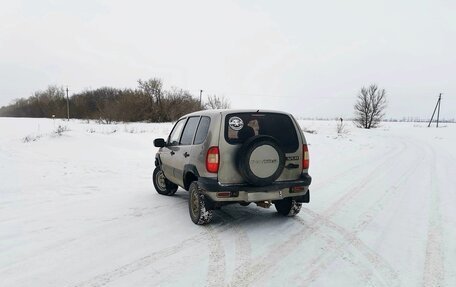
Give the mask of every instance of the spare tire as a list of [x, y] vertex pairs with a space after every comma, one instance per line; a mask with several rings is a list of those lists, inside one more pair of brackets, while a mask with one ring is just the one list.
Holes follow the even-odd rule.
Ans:
[[239, 172], [244, 179], [249, 183], [256, 186], [264, 186], [273, 183], [281, 174], [284, 168], [285, 162], [285, 154], [280, 148], [276, 139], [270, 136], [260, 135], [249, 138], [247, 141], [246, 140], [239, 150], [237, 157], [237, 165]]

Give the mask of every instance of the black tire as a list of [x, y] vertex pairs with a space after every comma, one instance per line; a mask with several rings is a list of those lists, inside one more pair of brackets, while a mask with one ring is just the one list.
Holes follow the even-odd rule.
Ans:
[[170, 196], [175, 194], [178, 188], [178, 186], [167, 179], [165, 177], [163, 172], [160, 167], [156, 167], [154, 170], [153, 175], [153, 183], [156, 190], [159, 194], [164, 195]]
[[[249, 138], [240, 148], [237, 157], [237, 164], [238, 170], [244, 180], [253, 185], [258, 186], [265, 186], [272, 183], [281, 175], [285, 165], [285, 155], [274, 138], [270, 136], [261, 135]], [[268, 171], [266, 176], [262, 177], [255, 173], [251, 166], [251, 158], [253, 153], [260, 148], [265, 146], [269, 146], [271, 151], [275, 151], [275, 153], [271, 154], [272, 158], [259, 159], [256, 164], [272, 164], [272, 169], [277, 165], [276, 170]], [[270, 162], [266, 162], [267, 160], [271, 160]]]
[[300, 212], [302, 205], [302, 203], [298, 202], [292, 198], [287, 198], [273, 202], [278, 213], [282, 215], [291, 217], [296, 215]]
[[213, 214], [213, 210], [209, 209], [208, 206], [207, 200], [196, 182], [195, 181], [191, 183], [189, 190], [189, 198], [188, 202], [190, 217], [195, 224], [200, 225], [208, 224], [212, 219]]

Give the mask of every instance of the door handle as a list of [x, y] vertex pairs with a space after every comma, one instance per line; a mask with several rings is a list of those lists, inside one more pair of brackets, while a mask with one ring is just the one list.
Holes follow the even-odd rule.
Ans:
[[189, 157], [191, 155], [187, 153], [189, 152], [186, 152], [183, 154], [185, 158]]
[[176, 153], [173, 151], [171, 151], [170, 154], [173, 155]]

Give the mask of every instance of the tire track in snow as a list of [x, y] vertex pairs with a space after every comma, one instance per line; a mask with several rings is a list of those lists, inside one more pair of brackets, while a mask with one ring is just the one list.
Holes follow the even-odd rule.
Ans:
[[251, 255], [251, 247], [249, 239], [245, 231], [241, 230], [238, 226], [236, 232], [238, 235], [235, 240], [235, 267], [232, 278], [231, 279], [233, 280], [234, 275], [238, 273], [245, 264], [250, 261]]
[[[330, 231], [318, 230], [314, 235], [320, 240], [325, 241], [326, 246], [322, 247], [323, 254], [311, 259], [305, 266], [301, 266], [305, 273], [296, 275], [292, 280], [297, 282], [301, 282], [303, 286], [309, 286], [314, 280], [320, 276], [322, 272], [332, 264], [334, 259], [340, 256], [345, 261], [355, 267], [357, 273], [363, 282], [362, 286], [398, 286], [397, 275], [395, 271], [377, 254], [369, 248], [356, 236], [330, 221], [323, 219], [323, 229], [327, 228], [338, 233], [339, 236], [330, 235]], [[374, 279], [374, 273], [372, 268], [369, 267], [372, 266], [385, 270], [378, 281], [383, 283], [376, 283]], [[353, 250], [345, 248], [349, 246], [354, 248]]]
[[[218, 237], [221, 231], [214, 228], [211, 232], [212, 239], [210, 240], [215, 243], [214, 248], [211, 249], [206, 286], [225, 286], [226, 266], [226, 258], [222, 244]], [[227, 222], [232, 222], [230, 231], [234, 231], [235, 255], [235, 266], [239, 266], [250, 259], [251, 250], [250, 243], [246, 233], [241, 227], [239, 223], [244, 221], [249, 217], [243, 216], [239, 219], [237, 219], [225, 211], [219, 210], [218, 215]], [[223, 277], [219, 276], [223, 273]], [[237, 272], [235, 268], [235, 273]]]
[[225, 282], [226, 270], [226, 258], [224, 249], [221, 241], [218, 236], [221, 232], [220, 230], [216, 231], [215, 228], [210, 225], [202, 227], [205, 228], [208, 235], [209, 241], [209, 261], [208, 265], [206, 286], [224, 286]]
[[[234, 224], [233, 229], [235, 236], [234, 242], [235, 244], [235, 258], [234, 271], [232, 277], [239, 272], [241, 272], [240, 267], [250, 260], [251, 254], [251, 244], [246, 232], [239, 223]], [[224, 211], [220, 210], [220, 215], [225, 216], [230, 220], [236, 219], [231, 215]], [[247, 215], [252, 214], [246, 210], [243, 217], [247, 218]]]
[[[238, 224], [239, 220], [244, 222], [245, 218], [240, 218], [232, 222], [228, 222], [217, 228], [217, 232], [213, 231], [214, 227], [210, 227], [204, 230], [199, 234], [184, 240], [174, 245], [157, 251], [107, 272], [98, 275], [81, 283], [71, 286], [78, 287], [84, 287], [88, 286], [93, 287], [104, 286], [118, 279], [126, 276], [156, 263], [161, 260], [177, 254], [185, 250], [196, 247], [198, 245], [205, 245], [205, 239], [209, 241], [209, 259], [214, 255], [220, 257], [220, 248], [221, 246], [217, 238], [214, 234], [223, 232], [230, 229], [234, 223]], [[224, 263], [216, 267], [218, 268], [224, 268]], [[218, 278], [213, 281], [216, 283], [220, 281]], [[223, 252], [223, 263], [224, 261], [224, 250]]]
[[[350, 232], [335, 223], [324, 218], [320, 220], [320, 215], [310, 212], [309, 214], [322, 224], [323, 228], [327, 228], [338, 233], [339, 237], [330, 235], [320, 229], [314, 234], [319, 238], [324, 240], [327, 244], [323, 253], [315, 258], [307, 265], [308, 269], [304, 268], [306, 272], [295, 277], [295, 279], [307, 286], [317, 279], [334, 261], [337, 257], [345, 255], [345, 259], [351, 255], [355, 255], [353, 252], [362, 254], [362, 261], [356, 264], [353, 259], [347, 260], [356, 268], [365, 286], [370, 284], [379, 285], [374, 283], [373, 278], [376, 273], [378, 274], [376, 277], [381, 286], [400, 286], [397, 272], [378, 254], [362, 242], [357, 236], [357, 232]], [[352, 247], [354, 251], [346, 250], [348, 246]], [[350, 256], [358, 259], [359, 262], [359, 256]], [[305, 222], [300, 223], [305, 225]]]
[[[333, 175], [325, 178], [324, 181], [323, 181], [312, 183], [312, 187], [315, 189], [321, 189], [327, 187], [328, 185], [335, 184], [334, 181], [335, 180], [343, 178], [347, 175], [349, 175], [353, 173], [353, 172], [366, 164], [364, 161], [363, 163], [354, 165], [348, 168], [344, 169], [343, 170], [343, 171]], [[375, 162], [383, 158], [385, 153], [388, 154], [394, 150], [396, 148], [392, 147], [383, 153], [381, 153], [371, 158], [368, 162]], [[361, 156], [360, 156], [360, 158], [365, 158]], [[356, 160], [351, 160], [354, 161]]]
[[[250, 260], [244, 264], [239, 268], [244, 272], [240, 272], [232, 281], [231, 286], [250, 286], [253, 282], [273, 268], [276, 264], [282, 261], [304, 243], [305, 239], [307, 239], [313, 234], [319, 230], [322, 219], [318, 219], [296, 233], [289, 236], [288, 240], [276, 244], [270, 248], [272, 251], [258, 258]], [[384, 160], [378, 165], [356, 186], [341, 196], [323, 213], [323, 218], [330, 218], [338, 211], [344, 207], [347, 202], [348, 202], [362, 191], [365, 186], [374, 178], [383, 176], [387, 171], [386, 167], [399, 155], [408, 147], [404, 142], [401, 142], [401, 146], [397, 151], [386, 156]]]
[[185, 248], [189, 248], [194, 246], [198, 244], [200, 240], [205, 237], [202, 235], [198, 235], [185, 240], [177, 244], [167, 248], [154, 252], [151, 254], [143, 257], [134, 261], [121, 266], [113, 270], [96, 276], [82, 283], [73, 286], [77, 287], [88, 286], [93, 287], [104, 286], [118, 279], [128, 275], [146, 267], [162, 259], [178, 253]]
[[[337, 232], [343, 237], [344, 243], [332, 246], [333, 253], [327, 254], [326, 252], [318, 257], [315, 261], [322, 261], [314, 268], [312, 268], [307, 277], [302, 274], [298, 276], [300, 282], [304, 282], [304, 285], [309, 284], [315, 280], [329, 265], [336, 258], [344, 254], [344, 248], [350, 245], [360, 252], [373, 268], [366, 271], [359, 270], [361, 276], [367, 285], [374, 273], [381, 273], [378, 277], [384, 286], [396, 286], [400, 285], [398, 274], [383, 258], [372, 250], [359, 239], [356, 235], [362, 231], [374, 220], [376, 216], [383, 208], [385, 204], [391, 200], [393, 196], [397, 194], [399, 187], [410, 179], [423, 162], [420, 158], [416, 158], [409, 169], [404, 169], [407, 171], [399, 176], [399, 180], [393, 186], [383, 193], [382, 197], [367, 209], [359, 218], [361, 219], [354, 229], [349, 232], [347, 230], [326, 218], [321, 220], [325, 226]], [[308, 209], [303, 210], [315, 218], [320, 218], [321, 216], [314, 212]], [[297, 219], [302, 225], [302, 219], [298, 218]]]
[[382, 177], [388, 172], [387, 168], [389, 164], [391, 164], [392, 160], [396, 160], [398, 155], [403, 154], [401, 153], [407, 149], [407, 145], [402, 142], [402, 145], [399, 151], [386, 157], [386, 159], [367, 175], [364, 178], [361, 182], [351, 189], [346, 193], [339, 197], [339, 199], [335, 202], [327, 209], [323, 213], [326, 218], [331, 217], [345, 205], [358, 195], [359, 193], [363, 191], [367, 184], [373, 181], [373, 179]]
[[435, 151], [431, 146], [427, 145], [428, 148], [431, 152], [431, 160], [432, 164], [430, 167], [430, 190], [431, 194], [430, 203], [430, 207], [429, 224], [427, 238], [425, 262], [424, 266], [423, 285], [426, 286], [443, 286], [444, 282], [444, 276], [443, 253], [441, 248], [443, 240], [442, 239], [442, 223], [440, 207], [439, 187], [437, 181], [437, 175], [436, 171], [437, 167], [437, 161]]

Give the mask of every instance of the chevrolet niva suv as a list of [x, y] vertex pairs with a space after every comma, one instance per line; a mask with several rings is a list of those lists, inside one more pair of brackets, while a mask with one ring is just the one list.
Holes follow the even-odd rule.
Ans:
[[304, 135], [293, 115], [277, 111], [255, 110], [206, 110], [192, 113], [181, 117], [176, 123], [166, 141], [160, 138], [154, 140], [154, 146], [159, 147], [155, 161], [156, 168], [153, 173], [153, 184], [158, 193], [164, 195], [173, 195], [180, 186], [189, 192], [188, 206], [191, 219], [196, 224], [205, 224], [210, 222], [214, 210], [218, 209], [227, 204], [238, 203], [245, 206], [253, 202], [262, 207], [269, 207], [273, 203], [278, 213], [287, 216], [294, 216], [300, 211], [302, 202], [309, 203], [309, 188], [311, 178], [308, 173], [309, 163], [308, 149]]

